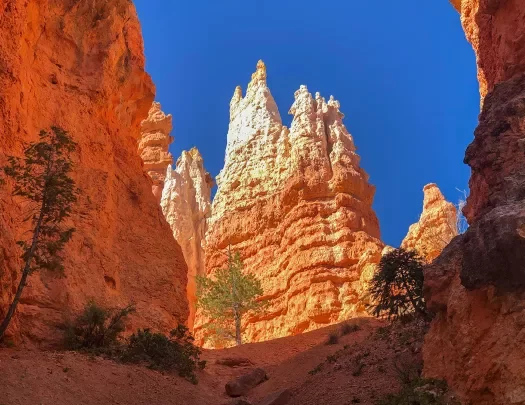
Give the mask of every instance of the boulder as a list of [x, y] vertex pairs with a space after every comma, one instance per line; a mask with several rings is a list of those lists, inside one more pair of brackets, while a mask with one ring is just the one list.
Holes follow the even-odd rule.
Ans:
[[291, 391], [288, 389], [283, 389], [283, 390], [272, 393], [256, 405], [286, 405], [289, 401], [291, 399], [292, 395]]
[[268, 379], [266, 372], [260, 368], [255, 368], [249, 372], [228, 382], [225, 386], [226, 393], [232, 397], [238, 397], [246, 394], [252, 389], [256, 386]]

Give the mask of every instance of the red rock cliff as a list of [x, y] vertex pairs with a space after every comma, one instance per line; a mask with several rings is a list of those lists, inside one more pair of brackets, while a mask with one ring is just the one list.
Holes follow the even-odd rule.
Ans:
[[[185, 287], [187, 272], [180, 247], [175, 241], [151, 190], [151, 183], [143, 172], [136, 147], [140, 134], [140, 123], [146, 117], [152, 102], [154, 87], [145, 71], [142, 37], [134, 6], [130, 1], [6, 0], [0, 6], [0, 164], [5, 163], [5, 154], [21, 154], [23, 142], [35, 139], [39, 130], [56, 124], [69, 131], [79, 146], [75, 156], [76, 167], [74, 177], [82, 193], [72, 221], [77, 230], [72, 241], [68, 244], [65, 276], [61, 277], [45, 272], [33, 274], [25, 290], [11, 333], [35, 341], [52, 341], [60, 336], [55, 327], [69, 312], [79, 310], [90, 297], [108, 305], [125, 305], [133, 301], [138, 308], [131, 327], [151, 327], [166, 331], [188, 315]], [[5, 309], [20, 268], [14, 241], [20, 237], [20, 208], [9, 196], [9, 189], [1, 188], [0, 193], [0, 273], [3, 281], [0, 305], [0, 317]]]
[[[210, 274], [225, 264], [224, 250], [230, 245], [241, 253], [247, 271], [255, 273], [262, 282], [266, 297], [271, 303], [268, 313], [248, 320], [244, 333], [245, 341], [258, 341], [301, 333], [349, 318], [363, 311], [361, 297], [365, 283], [380, 258], [382, 247], [378, 221], [371, 207], [375, 190], [368, 182], [368, 176], [360, 166], [353, 139], [344, 126], [338, 102], [331, 98], [327, 103], [318, 93], [314, 98], [303, 85], [295, 94], [295, 101], [290, 110], [294, 118], [290, 129], [283, 126], [278, 109], [266, 83], [266, 68], [260, 60], [244, 97], [240, 88], [236, 89], [230, 105], [230, 121], [224, 169], [217, 178], [218, 188], [213, 204], [207, 232], [206, 271]], [[201, 320], [197, 319], [197, 335]]]
[[436, 315], [426, 339], [424, 348], [425, 372], [429, 376], [445, 378], [464, 400], [476, 404], [504, 405], [525, 403], [525, 338], [523, 331], [525, 323], [525, 165], [525, 70], [523, 55], [525, 48], [525, 2], [518, 0], [497, 1], [463, 0], [460, 8], [464, 27], [477, 55], [481, 94], [486, 95], [473, 142], [467, 149], [465, 161], [471, 166], [470, 194], [464, 211], [471, 225], [466, 233], [454, 239], [451, 243], [425, 272], [426, 299], [429, 307]]
[[480, 92], [483, 99], [492, 90], [497, 83], [505, 81], [525, 71], [525, 48], [523, 44], [523, 32], [525, 17], [525, 10], [522, 0], [452, 0], [452, 3], [461, 14], [461, 21], [468, 40], [472, 45], [476, 54], [478, 69], [478, 78], [480, 86]]

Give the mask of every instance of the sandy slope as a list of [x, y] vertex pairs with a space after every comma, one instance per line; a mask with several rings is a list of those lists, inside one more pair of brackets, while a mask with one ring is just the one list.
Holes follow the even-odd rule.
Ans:
[[[383, 337], [378, 330], [382, 325], [379, 321], [368, 319], [362, 321], [362, 329], [340, 338], [336, 345], [325, 345], [328, 333], [339, 329], [338, 325], [301, 335], [227, 349], [205, 352], [204, 357], [208, 362], [207, 369], [199, 374], [199, 384], [195, 386], [176, 376], [162, 374], [143, 367], [118, 364], [109, 360], [94, 358], [75, 353], [24, 351], [9, 349], [0, 350], [0, 405], [103, 404], [131, 404], [220, 405], [229, 401], [224, 392], [224, 384], [233, 376], [241, 374], [250, 367], [234, 368], [216, 364], [217, 360], [229, 357], [246, 357], [256, 366], [264, 368], [271, 378], [253, 390], [248, 397], [255, 404], [270, 393], [287, 387], [294, 393], [289, 405], [332, 404], [373, 404], [376, 399], [385, 393], [397, 390], [399, 385], [394, 365], [401, 358], [411, 363], [418, 360], [420, 343], [407, 330], [393, 337]], [[308, 373], [322, 362], [319, 372], [313, 375]], [[327, 362], [327, 357], [337, 353], [332, 362]]]

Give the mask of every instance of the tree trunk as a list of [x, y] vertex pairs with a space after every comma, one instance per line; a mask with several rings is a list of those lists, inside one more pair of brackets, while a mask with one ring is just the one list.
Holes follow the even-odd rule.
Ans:
[[428, 313], [425, 311], [421, 310], [417, 304], [415, 299], [412, 294], [412, 292], [406, 280], [405, 276], [401, 271], [401, 275], [406, 292], [408, 296], [409, 300], [413, 306], [416, 313], [418, 313], [423, 319], [428, 320]]
[[5, 317], [0, 326], [0, 341], [1, 341], [6, 331], [15, 312], [20, 299], [24, 288], [26, 284], [27, 278], [30, 272], [31, 264], [37, 245], [40, 232], [41, 224], [42, 224], [44, 207], [42, 206], [33, 237], [32, 244], [27, 258], [25, 264], [19, 284], [14, 298]]
[[236, 341], [236, 345], [242, 345], [241, 326], [241, 317], [236, 310], [235, 315], [235, 323]]

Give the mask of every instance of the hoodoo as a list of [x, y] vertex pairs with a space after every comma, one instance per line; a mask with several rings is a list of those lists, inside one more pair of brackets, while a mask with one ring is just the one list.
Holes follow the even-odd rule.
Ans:
[[423, 211], [418, 222], [410, 226], [408, 233], [402, 242], [401, 247], [408, 250], [415, 250], [428, 262], [432, 262], [458, 233], [457, 224], [457, 210], [454, 205], [446, 200], [436, 184], [427, 184], [423, 190], [424, 194]]
[[144, 163], [144, 169], [153, 182], [152, 191], [156, 198], [160, 201], [168, 166], [172, 164], [173, 160], [172, 156], [168, 150], [169, 146], [173, 141], [173, 137], [169, 136], [172, 129], [172, 118], [171, 114], [167, 115], [162, 111], [160, 103], [153, 102], [146, 119], [141, 122], [141, 136], [138, 146], [138, 152]]
[[[379, 222], [371, 206], [375, 190], [368, 182], [368, 176], [360, 166], [353, 139], [343, 124], [339, 103], [331, 97], [328, 102], [318, 94], [313, 98], [305, 86], [300, 86], [290, 111], [294, 118], [290, 129], [283, 126], [277, 106], [268, 88], [266, 66], [260, 60], [243, 97], [241, 87], [236, 87], [230, 106], [230, 119], [224, 168], [217, 178], [218, 190], [214, 200], [206, 238], [205, 266], [208, 274], [225, 265], [224, 251], [230, 246], [241, 254], [247, 272], [255, 273], [262, 282], [265, 294], [270, 303], [267, 312], [248, 320], [244, 333], [244, 341], [258, 341], [301, 333], [343, 320], [363, 312], [362, 296], [366, 282], [380, 258], [383, 245], [380, 240]], [[202, 320], [197, 317], [196, 326], [197, 336], [203, 336]]]
[[181, 246], [188, 268], [188, 277], [187, 294], [190, 307], [190, 314], [187, 325], [192, 329], [195, 316], [195, 309], [196, 275], [205, 275], [204, 262], [205, 234], [207, 229], [207, 220], [211, 212], [211, 189], [213, 185], [213, 180], [211, 176], [204, 168], [202, 156], [197, 149], [193, 148], [188, 152], [184, 150], [176, 163], [175, 170], [168, 166], [164, 188], [161, 201], [161, 207], [166, 219], [170, 225], [174, 236]]

